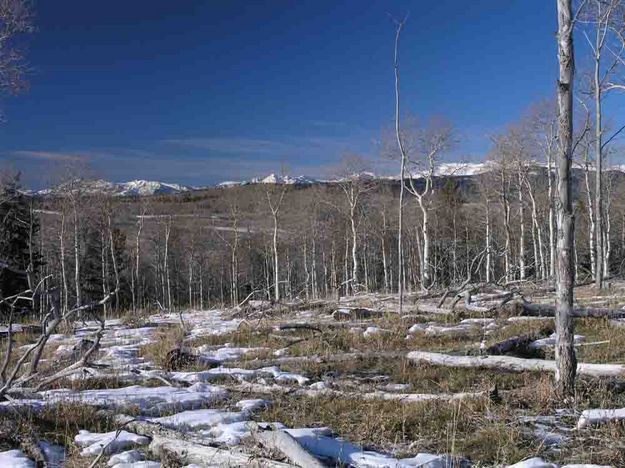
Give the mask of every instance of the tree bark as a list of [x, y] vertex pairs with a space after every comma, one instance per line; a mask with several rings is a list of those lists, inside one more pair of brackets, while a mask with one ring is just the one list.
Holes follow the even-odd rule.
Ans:
[[573, 34], [573, 24], [571, 0], [557, 0], [558, 18], [558, 33], [557, 37], [559, 61], [558, 100], [558, 134], [557, 173], [558, 257], [558, 265], [556, 287], [556, 347], [555, 351], [556, 361], [556, 385], [558, 393], [564, 397], [573, 395], [577, 363], [574, 347], [574, 324], [572, 318], [574, 278], [573, 251], [574, 227], [574, 216], [571, 198], [571, 182], [570, 169], [572, 158], [574, 61]]

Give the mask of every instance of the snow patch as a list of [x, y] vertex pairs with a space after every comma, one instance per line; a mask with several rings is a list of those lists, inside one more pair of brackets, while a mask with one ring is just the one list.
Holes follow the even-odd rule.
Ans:
[[35, 468], [36, 466], [35, 462], [26, 457], [26, 456], [21, 450], [12, 450], [0, 452], [0, 467], [23, 468]]
[[140, 445], [146, 445], [150, 442], [149, 438], [125, 431], [114, 431], [106, 433], [94, 433], [81, 429], [74, 439], [75, 443], [82, 448], [81, 456], [96, 456], [104, 451], [104, 454], [114, 454], [124, 450], [129, 447]]

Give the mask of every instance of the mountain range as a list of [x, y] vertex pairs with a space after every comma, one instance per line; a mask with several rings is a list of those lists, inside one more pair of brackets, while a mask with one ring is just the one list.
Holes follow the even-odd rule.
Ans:
[[[99, 179], [95, 180], [79, 180], [67, 182], [51, 189], [45, 189], [29, 193], [41, 196], [58, 195], [78, 188], [85, 193], [94, 194], [100, 193], [123, 197], [179, 194], [196, 190], [200, 190], [209, 187], [195, 187], [179, 184], [156, 181], [136, 180], [120, 183]], [[381, 176], [368, 171], [341, 178], [327, 179], [320, 179], [304, 176], [282, 176], [272, 173], [264, 177], [256, 177], [248, 180], [236, 181], [226, 181], [216, 184], [217, 188], [225, 188], [258, 184], [268, 184], [302, 186], [317, 184], [329, 184], [356, 177], [361, 178], [394, 181], [399, 181], [399, 175]], [[490, 171], [489, 163], [442, 163], [436, 169], [434, 175], [440, 177], [470, 177]], [[617, 165], [607, 169], [618, 172], [625, 173], [625, 165]], [[419, 178], [425, 176], [425, 171], [414, 172], [412, 177]], [[544, 166], [544, 164], [536, 164], [536, 166]]]

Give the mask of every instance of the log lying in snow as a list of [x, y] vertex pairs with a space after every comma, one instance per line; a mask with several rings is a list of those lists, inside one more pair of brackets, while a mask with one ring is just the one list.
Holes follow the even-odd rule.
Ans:
[[[554, 360], [528, 359], [506, 356], [457, 356], [431, 352], [414, 351], [407, 354], [407, 358], [411, 361], [417, 363], [425, 363], [449, 367], [472, 368], [485, 368], [498, 369], [516, 372], [531, 371], [552, 372], [556, 372], [556, 364]], [[604, 364], [578, 363], [577, 372], [579, 375], [583, 375], [595, 377], [625, 377], [625, 365], [613, 364]]]
[[259, 457], [241, 452], [235, 449], [224, 449], [205, 446], [186, 441], [167, 438], [159, 436], [155, 436], [149, 446], [149, 451], [155, 456], [165, 460], [172, 460], [182, 465], [195, 464], [202, 466], [252, 467], [265, 468], [279, 468], [296, 467], [293, 465], [279, 462]]
[[213, 439], [192, 433], [187, 433], [166, 427], [158, 423], [146, 420], [142, 420], [123, 414], [116, 414], [107, 410], [103, 410], [98, 413], [112, 417], [114, 422], [119, 426], [129, 431], [139, 435], [152, 438], [157, 437], [161, 437], [167, 439], [174, 439], [208, 447], [219, 448], [224, 445], [217, 443]]
[[418, 312], [430, 314], [441, 315], [452, 315], [456, 313], [452, 309], [448, 309], [434, 306], [435, 305], [422, 303], [417, 303], [416, 306]]
[[386, 358], [395, 358], [404, 356], [404, 352], [400, 351], [388, 351], [384, 352], [360, 352], [324, 355], [300, 356], [293, 356], [279, 357], [261, 360], [241, 360], [249, 365], [253, 364], [257, 368], [285, 364], [308, 363], [341, 362], [361, 359]]
[[594, 425], [611, 421], [625, 420], [625, 407], [620, 409], [592, 409], [583, 411], [577, 423], [577, 428], [581, 429], [590, 425]]
[[302, 468], [324, 468], [326, 465], [322, 463], [316, 458], [301, 446], [297, 440], [285, 431], [279, 429], [269, 430], [264, 430], [255, 423], [250, 423], [249, 425], [254, 439], [258, 441], [261, 445], [273, 451], [276, 451], [282, 454], [296, 465]]
[[367, 308], [357, 307], [343, 307], [338, 309], [332, 313], [332, 317], [336, 320], [351, 320], [356, 319], [360, 320], [364, 319], [379, 318], [384, 316], [385, 312], [378, 310], [371, 309]]
[[[599, 308], [574, 308], [572, 312], [572, 316], [578, 318], [611, 318], [609, 319], [625, 318], [625, 310], [621, 309]], [[542, 304], [522, 303], [522, 315], [541, 317], [555, 317], [555, 306], [548, 304]]]
[[316, 398], [325, 397], [342, 398], [360, 400], [374, 400], [397, 401], [401, 403], [415, 403], [427, 401], [453, 401], [484, 398], [489, 397], [496, 397], [489, 392], [458, 393], [446, 394], [423, 394], [401, 393], [394, 393], [378, 391], [364, 393], [354, 392], [348, 392], [326, 388], [317, 389], [313, 388], [299, 388], [277, 385], [268, 385], [249, 383], [242, 383], [234, 385], [226, 385], [229, 389], [243, 393], [268, 394], [286, 394], [298, 397]]

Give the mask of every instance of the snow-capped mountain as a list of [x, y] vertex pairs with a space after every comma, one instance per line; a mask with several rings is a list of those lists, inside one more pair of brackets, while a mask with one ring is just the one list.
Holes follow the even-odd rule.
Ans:
[[136, 180], [120, 184], [116, 184], [121, 188], [123, 186], [123, 190], [118, 194], [122, 196], [132, 196], [130, 195], [140, 196], [160, 194], [169, 194], [187, 192], [193, 190], [192, 187], [171, 183], [167, 183], [155, 181]]
[[[266, 184], [307, 185], [327, 183], [334, 183], [353, 178], [373, 180], [377, 179], [386, 180], [395, 180], [399, 181], [399, 175], [377, 175], [373, 172], [363, 171], [363, 172], [345, 177], [339, 177], [325, 180], [302, 176], [293, 177], [289, 176], [280, 176], [273, 173], [263, 177], [255, 177], [249, 180], [243, 181], [223, 181], [216, 186], [224, 188], [252, 184]], [[489, 171], [490, 168], [488, 163], [468, 163], [455, 162], [438, 164], [433, 175], [443, 177], [451, 177], [472, 176]], [[426, 171], [420, 171], [412, 176], [416, 178], [425, 176]]]
[[219, 187], [223, 187], [223, 188], [235, 186], [254, 184], [299, 185], [309, 185], [321, 182], [316, 179], [304, 176], [290, 177], [292, 176], [280, 176], [273, 173], [263, 177], [256, 177], [246, 181], [225, 181], [216, 185]]
[[287, 175], [285, 176], [280, 176], [273, 173], [263, 178], [255, 178], [250, 181], [251, 183], [274, 184], [297, 185], [308, 185], [317, 182], [315, 179], [308, 178], [304, 176], [291, 177]]
[[41, 196], [61, 194], [76, 190], [89, 194], [108, 194], [116, 196], [144, 196], [174, 194], [191, 191], [195, 188], [177, 184], [167, 183], [156, 181], [137, 180], [121, 183], [116, 183], [99, 179], [94, 180], [78, 180], [67, 182], [51, 189], [43, 189], [34, 193]]

